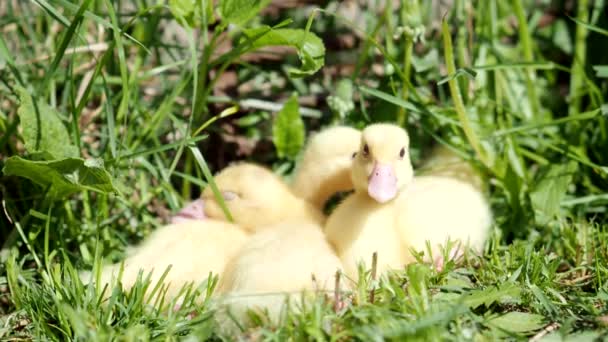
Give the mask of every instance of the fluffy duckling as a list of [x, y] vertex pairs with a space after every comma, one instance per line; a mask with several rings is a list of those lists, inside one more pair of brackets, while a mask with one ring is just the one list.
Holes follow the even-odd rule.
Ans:
[[[279, 223], [287, 219], [323, 224], [325, 220], [322, 212], [306, 201], [296, 196], [280, 177], [268, 169], [251, 163], [238, 163], [224, 169], [214, 177], [215, 181], [232, 216], [235, 223], [247, 230], [253, 232], [260, 229], [264, 229], [274, 224]], [[202, 194], [205, 215], [211, 218], [226, 220], [225, 215], [209, 186]]]
[[402, 267], [405, 261], [405, 255], [399, 234], [396, 228], [396, 211], [392, 201], [406, 185], [410, 183], [413, 177], [413, 169], [409, 157], [409, 137], [405, 131], [397, 126], [389, 124], [373, 124], [364, 129], [361, 136], [358, 151], [352, 160], [351, 177], [355, 192], [339, 205], [329, 217], [325, 227], [327, 238], [334, 247], [343, 264], [346, 274], [353, 279], [357, 279], [357, 264], [362, 261], [369, 266], [373, 253], [378, 252], [378, 271], [382, 272], [388, 269]]
[[345, 126], [333, 126], [311, 136], [293, 175], [292, 189], [296, 195], [308, 201], [321, 210], [327, 201], [334, 193], [354, 189], [350, 176], [350, 170], [353, 152], [358, 149], [361, 138], [361, 131]]
[[[342, 268], [340, 261], [326, 239], [321, 226], [312, 223], [291, 221], [279, 224], [255, 234], [245, 243], [236, 256], [227, 266], [223, 277], [220, 281], [219, 291], [227, 293], [221, 302], [240, 323], [247, 323], [247, 309], [267, 311], [271, 322], [276, 324], [287, 300], [297, 308], [302, 295], [301, 291], [329, 291], [333, 290], [336, 271]], [[222, 326], [232, 326], [226, 317]]]
[[[469, 246], [479, 251], [485, 242], [492, 217], [488, 204], [480, 190], [470, 182], [447, 176], [432, 176], [414, 177], [408, 153], [409, 138], [405, 130], [390, 124], [374, 124], [363, 130], [360, 147], [353, 160], [351, 176], [356, 192], [345, 200], [327, 220], [326, 233], [330, 242], [335, 246], [348, 275], [352, 277], [357, 275], [356, 263], [370, 260], [373, 252], [378, 251], [378, 270], [382, 272], [388, 268], [396, 268], [415, 260], [409, 249], [426, 251], [426, 240], [430, 242], [432, 254], [437, 268], [443, 268], [443, 259], [439, 257], [441, 245], [449, 239]], [[459, 247], [456, 252], [463, 251]]]
[[[189, 220], [161, 227], [150, 234], [140, 245], [130, 248], [124, 261], [124, 269], [121, 282], [124, 289], [130, 289], [135, 283], [138, 273], [142, 268], [144, 279], [151, 270], [152, 289], [168, 266], [172, 265], [164, 282], [168, 286], [167, 297], [173, 299], [187, 282], [194, 282], [197, 286], [208, 277], [210, 272], [217, 276], [223, 272], [226, 265], [235, 255], [248, 238], [248, 234], [236, 225], [221, 221], [206, 219], [208, 220]], [[113, 264], [105, 267], [102, 271], [101, 284], [108, 284], [112, 278], [117, 276], [120, 269], [120, 264]]]

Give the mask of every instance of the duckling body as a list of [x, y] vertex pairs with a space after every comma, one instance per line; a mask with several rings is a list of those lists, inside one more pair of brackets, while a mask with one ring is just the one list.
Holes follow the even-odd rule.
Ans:
[[301, 291], [328, 291], [333, 289], [335, 272], [342, 268], [340, 261], [323, 234], [321, 226], [313, 223], [290, 221], [279, 224], [253, 235], [243, 246], [226, 268], [224, 275], [220, 282], [219, 291], [226, 294], [222, 302], [228, 310], [241, 321], [246, 322], [246, 309], [259, 310], [267, 310], [271, 321], [276, 323], [286, 300], [293, 301], [301, 298]]
[[396, 201], [397, 215], [397, 226], [406, 250], [406, 262], [415, 261], [408, 249], [413, 248], [418, 251], [423, 251], [428, 258], [426, 240], [430, 242], [433, 259], [440, 258], [440, 245], [445, 246], [448, 239], [468, 246], [477, 252], [481, 252], [487, 237], [492, 217], [487, 201], [479, 190], [469, 182], [450, 177], [434, 176], [415, 177], [411, 184], [402, 192]]
[[322, 209], [327, 200], [336, 192], [352, 190], [353, 186], [350, 176], [350, 169], [353, 153], [358, 150], [361, 138], [361, 132], [357, 129], [345, 126], [332, 126], [312, 135], [309, 140], [295, 170], [291, 187], [297, 196], [306, 200], [314, 205], [317, 209]]
[[[189, 220], [161, 227], [152, 233], [139, 245], [129, 249], [127, 257], [124, 261], [124, 269], [121, 282], [124, 289], [130, 289], [136, 281], [139, 271], [143, 270], [143, 279], [152, 271], [151, 279], [153, 288], [168, 266], [172, 266], [163, 283], [168, 284], [167, 297], [172, 298], [178, 295], [179, 289], [188, 282], [193, 282], [198, 285], [208, 278], [210, 272], [214, 275], [221, 274], [227, 264], [236, 254], [247, 239], [248, 234], [236, 225], [225, 222], [213, 220]], [[112, 278], [117, 276], [120, 268], [120, 264], [108, 265], [102, 272], [101, 284], [108, 284]]]
[[343, 264], [346, 275], [355, 281], [358, 277], [358, 263], [363, 262], [366, 266], [366, 270], [370, 268], [373, 253], [378, 252], [378, 260], [377, 269], [380, 274], [389, 269], [400, 268], [404, 262], [404, 253], [399, 235], [395, 228], [396, 223], [394, 206], [390, 204], [381, 204], [365, 195], [355, 193], [344, 200], [329, 217], [325, 229], [326, 237], [335, 248]]

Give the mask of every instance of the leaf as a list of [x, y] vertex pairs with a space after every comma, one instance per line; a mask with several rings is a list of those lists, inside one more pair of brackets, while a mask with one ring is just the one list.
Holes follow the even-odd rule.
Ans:
[[273, 142], [280, 158], [295, 158], [304, 143], [305, 135], [305, 130], [303, 121], [299, 113], [299, 107], [296, 93], [290, 97], [290, 98], [284, 105], [282, 109], [277, 114], [273, 123]]
[[572, 177], [577, 168], [577, 163], [574, 161], [569, 161], [568, 163], [555, 165], [556, 164], [549, 165], [550, 168], [546, 174], [536, 185], [530, 195], [535, 214], [537, 221], [541, 224], [545, 223], [556, 215], [557, 215], [560, 209], [560, 204], [565, 196], [572, 179]]
[[596, 77], [601, 78], [608, 78], [608, 65], [596, 65], [592, 67], [594, 69], [596, 73]]
[[256, 15], [272, 1], [268, 0], [221, 0], [220, 9], [220, 16], [222, 17], [222, 21], [226, 24], [233, 24], [239, 26], [241, 26]]
[[437, 85], [440, 85], [454, 79], [457, 79], [458, 77], [465, 76], [472, 80], [474, 80], [476, 76], [477, 72], [473, 69], [465, 67], [457, 69], [455, 73], [446, 77], [442, 79], [437, 82]]
[[118, 192], [112, 183], [111, 175], [104, 169], [102, 159], [97, 159], [67, 158], [62, 160], [52, 161], [30, 161], [17, 156], [8, 158], [3, 169], [4, 174], [8, 176], [12, 175], [26, 178], [48, 190], [49, 197], [56, 199], [61, 199], [75, 192], [83, 190], [91, 190], [105, 193]]
[[313, 33], [302, 29], [298, 29], [278, 28], [274, 29], [268, 26], [262, 26], [252, 29], [245, 30], [244, 34], [250, 42], [251, 46], [250, 51], [264, 47], [271, 46], [290, 46], [296, 48], [302, 65], [299, 69], [290, 68], [289, 72], [292, 77], [301, 77], [314, 74], [317, 71], [324, 65], [325, 47], [322, 40]]
[[608, 36], [608, 30], [603, 29], [599, 27], [582, 21], [576, 18], [568, 16], [568, 18], [572, 20], [578, 24], [583, 26], [592, 31], [599, 33], [603, 35]]
[[552, 28], [553, 34], [552, 40], [556, 47], [558, 47], [568, 55], [572, 53], [573, 48], [572, 39], [571, 39], [566, 21], [562, 19], [558, 19], [555, 23]]
[[22, 134], [25, 144], [26, 149], [31, 153], [41, 152], [49, 159], [59, 159], [73, 157], [77, 157], [79, 154], [77, 147], [72, 144], [68, 131], [61, 120], [57, 111], [45, 103], [36, 102], [26, 89], [20, 87], [16, 87], [21, 103], [17, 113], [20, 118], [20, 123], [23, 130]]
[[544, 326], [543, 320], [543, 316], [540, 315], [522, 312], [510, 312], [503, 315], [493, 318], [488, 321], [488, 324], [507, 331], [517, 333], [522, 333], [537, 330]]
[[[201, 10], [202, 2], [193, 0], [169, 0], [168, 4], [171, 12], [182, 26], [186, 26], [187, 25], [194, 28], [199, 27], [204, 23], [200, 15], [204, 12]], [[205, 9], [206, 21], [207, 24], [212, 24], [214, 19], [213, 14], [213, 0], [207, 0], [207, 8]]]
[[515, 284], [510, 282], [506, 282], [497, 287], [491, 287], [481, 290], [474, 290], [465, 295], [464, 296], [464, 303], [472, 309], [474, 309], [482, 305], [488, 307], [495, 302], [499, 302], [503, 303], [508, 302], [514, 302], [518, 301], [521, 293], [521, 288]]

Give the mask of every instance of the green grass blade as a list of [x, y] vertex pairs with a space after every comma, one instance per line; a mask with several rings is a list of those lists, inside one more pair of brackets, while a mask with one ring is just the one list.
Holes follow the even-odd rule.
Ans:
[[222, 195], [217, 186], [215, 182], [212, 174], [206, 162], [199, 149], [193, 146], [189, 146], [189, 148], [202, 171], [206, 179], [208, 184], [211, 188], [218, 203], [222, 209], [225, 215], [229, 222], [234, 222], [233, 218], [226, 205]]

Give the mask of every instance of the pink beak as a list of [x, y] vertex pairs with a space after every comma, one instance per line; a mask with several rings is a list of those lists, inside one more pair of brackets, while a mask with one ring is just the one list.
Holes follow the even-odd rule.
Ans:
[[374, 168], [368, 180], [368, 195], [381, 204], [389, 201], [396, 197], [397, 193], [397, 179], [393, 167], [390, 165], [386, 165], [375, 163]]
[[199, 220], [207, 218], [204, 213], [204, 200], [199, 198], [199, 199], [193, 201], [188, 204], [177, 213], [171, 219], [171, 223], [176, 223], [183, 222], [189, 220]]

